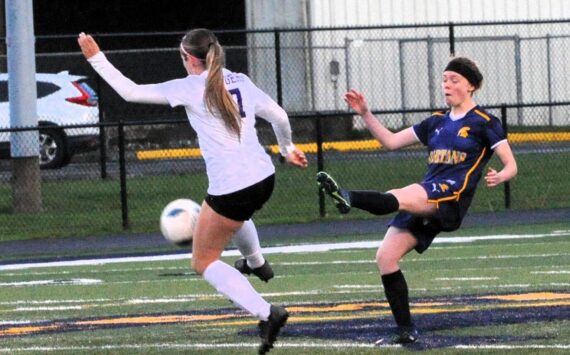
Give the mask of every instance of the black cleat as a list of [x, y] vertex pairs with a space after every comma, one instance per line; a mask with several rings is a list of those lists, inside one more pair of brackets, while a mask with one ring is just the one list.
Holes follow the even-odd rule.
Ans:
[[341, 214], [345, 214], [349, 212], [351, 208], [349, 193], [345, 190], [341, 189], [336, 182], [328, 173], [322, 171], [317, 173], [317, 182], [319, 189], [323, 191], [331, 197], [335, 201], [335, 205]]
[[414, 343], [418, 340], [419, 334], [415, 326], [398, 326], [394, 334], [385, 341], [385, 339], [381, 339], [376, 342], [376, 345], [380, 345], [388, 343], [389, 344], [410, 344]]
[[273, 344], [276, 340], [278, 334], [287, 321], [289, 314], [285, 308], [278, 306], [270, 305], [270, 313], [269, 317], [267, 321], [260, 321], [258, 326], [260, 330], [261, 344], [258, 350], [259, 355], [269, 352], [273, 348]]
[[261, 267], [253, 269], [248, 266], [245, 258], [243, 258], [238, 260], [234, 263], [234, 267], [243, 274], [250, 275], [253, 273], [255, 275], [260, 279], [265, 282], [267, 282], [274, 277], [274, 273], [271, 266], [266, 259], [265, 263]]

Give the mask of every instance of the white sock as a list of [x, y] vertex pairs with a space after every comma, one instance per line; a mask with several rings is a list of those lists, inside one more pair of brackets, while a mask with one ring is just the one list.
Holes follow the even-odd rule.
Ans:
[[261, 320], [267, 321], [270, 313], [270, 304], [261, 297], [242, 274], [234, 268], [219, 260], [208, 265], [203, 274], [203, 278], [210, 284], [220, 293], [232, 301], [237, 306], [249, 312]]
[[263, 266], [265, 262], [261, 249], [258, 234], [255, 225], [251, 219], [249, 219], [243, 223], [242, 227], [236, 232], [233, 238], [234, 243], [242, 255], [246, 258], [248, 266], [253, 269]]

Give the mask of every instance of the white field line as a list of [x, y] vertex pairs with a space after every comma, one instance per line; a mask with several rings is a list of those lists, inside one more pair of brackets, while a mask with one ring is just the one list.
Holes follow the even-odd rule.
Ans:
[[[17, 270], [34, 268], [53, 267], [71, 266], [102, 265], [114, 263], [162, 261], [182, 260], [191, 258], [191, 253], [180, 254], [128, 257], [109, 258], [51, 262], [11, 264], [5, 265], [0, 265], [0, 271], [9, 270]], [[360, 242], [331, 243], [298, 245], [278, 247], [269, 247], [263, 249], [264, 254], [322, 252], [335, 250], [356, 249], [363, 249], [378, 248], [381, 243], [380, 241], [364, 241]], [[566, 231], [558, 231], [553, 233], [520, 235], [504, 235], [461, 237], [440, 237], [435, 239], [433, 243], [470, 243], [478, 241], [500, 240], [523, 239], [570, 236], [570, 233]], [[240, 254], [238, 250], [227, 250], [221, 256], [239, 256]], [[480, 257], [483, 258], [493, 258], [491, 257]]]
[[481, 349], [490, 350], [513, 350], [518, 349], [522, 350], [527, 349], [570, 349], [570, 344], [552, 344], [546, 345], [538, 344], [516, 345], [507, 345], [496, 344], [492, 345], [457, 345], [453, 347], [457, 349], [472, 350], [483, 350]]
[[435, 280], [442, 281], [482, 281], [493, 280], [497, 280], [500, 278], [498, 277], [450, 277], [442, 277], [438, 278], [435, 278]]
[[[82, 270], [81, 273], [86, 274], [117, 273], [123, 273], [145, 271], [176, 270], [189, 274], [195, 274], [190, 271], [190, 266], [182, 266], [178, 267], [170, 267], [166, 268], [162, 267], [130, 268], [120, 268], [100, 270], [101, 269], [86, 270]], [[35, 276], [44, 276], [48, 275], [55, 276], [75, 273], [70, 271], [54, 271], [44, 272], [30, 272], [28, 271], [4, 273], [0, 276], [8, 277]], [[328, 263], [357, 264], [374, 264], [376, 260], [347, 260], [323, 261], [318, 265], [325, 265]], [[315, 262], [272, 262], [272, 265], [289, 266], [315, 264]], [[530, 274], [570, 274], [570, 270], [563, 270], [559, 271], [553, 270], [548, 271], [531, 271]], [[568, 265], [535, 265], [524, 267], [528, 269], [555, 268], [566, 268]], [[498, 267], [485, 268], [485, 270], [511, 270], [516, 268], [513, 266], [496, 266]], [[473, 268], [462, 267], [461, 271], [481, 270], [481, 267]], [[457, 271], [457, 268], [442, 268], [437, 271]], [[366, 274], [377, 274], [377, 272], [359, 272], [359, 275]], [[286, 278], [291, 276], [285, 275], [276, 275], [275, 278]], [[346, 272], [338, 272], [339, 275], [350, 274]], [[408, 259], [403, 259], [404, 264]], [[193, 281], [193, 279], [186, 281]]]
[[[17, 307], [13, 309], [3, 309], [0, 313], [48, 311], [51, 310], [56, 311], [102, 308], [123, 307], [127, 305], [132, 305], [180, 303], [194, 302], [198, 300], [223, 299], [222, 295], [215, 293], [210, 294], [202, 294], [188, 295], [172, 298], [153, 299], [149, 298], [135, 299], [126, 299], [112, 300], [116, 302], [106, 302], [91, 300], [85, 300], [84, 304], [63, 306], [52, 305], [52, 306], [34, 306], [42, 303], [36, 302], [27, 307], [23, 303], [18, 303]], [[377, 295], [383, 288], [379, 285], [342, 285], [333, 287], [337, 290], [325, 290], [321, 289], [313, 290], [267, 293], [260, 293], [261, 296], [265, 298], [295, 296], [313, 296], [317, 295], [325, 297], [330, 295], [349, 294], [370, 294]], [[508, 289], [517, 288], [521, 289], [536, 288], [548, 288], [557, 287], [570, 288], [570, 283], [542, 283], [540, 284], [513, 284], [491, 285], [473, 285], [458, 287], [431, 287], [429, 290], [425, 288], [410, 288], [410, 292], [423, 293], [421, 292], [446, 291], [457, 291], [473, 289], [477, 290], [484, 289]], [[2, 303], [2, 305], [8, 305], [8, 303]]]
[[9, 287], [36, 286], [47, 285], [92, 285], [102, 283], [102, 280], [94, 279], [71, 279], [69, 280], [42, 280], [28, 281], [12, 282], [0, 283], [0, 286]]
[[556, 271], [535, 271], [529, 273], [533, 274], [570, 274], [570, 270], [560, 270]]
[[[227, 343], [211, 344], [207, 343], [175, 344], [162, 343], [156, 344], [136, 344], [114, 345], [86, 346], [43, 346], [8, 348], [0, 348], [0, 353], [31, 352], [53, 352], [72, 351], [70, 352], [113, 350], [145, 350], [149, 349], [172, 350], [211, 349], [231, 349], [254, 348], [259, 347], [258, 343], [244, 342], [238, 343]], [[275, 348], [287, 349], [289, 348], [306, 349], [346, 349], [369, 348], [397, 348], [402, 347], [399, 345], [376, 345], [369, 343], [343, 342], [337, 342], [315, 343], [306, 341], [302, 342], [293, 342], [287, 341], [275, 343]], [[469, 350], [519, 350], [530, 349], [528, 350], [570, 349], [570, 344], [553, 344], [545, 345], [541, 344], [509, 345], [496, 344], [494, 345], [457, 345], [452, 347], [456, 349]]]

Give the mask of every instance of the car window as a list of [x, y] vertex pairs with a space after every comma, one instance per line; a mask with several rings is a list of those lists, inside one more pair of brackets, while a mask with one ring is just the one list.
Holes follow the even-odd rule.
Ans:
[[[51, 94], [59, 90], [61, 88], [53, 83], [43, 82], [37, 82], [37, 99], [42, 98]], [[9, 100], [8, 85], [8, 81], [4, 80], [5, 81], [0, 81], [0, 102], [8, 102]]]

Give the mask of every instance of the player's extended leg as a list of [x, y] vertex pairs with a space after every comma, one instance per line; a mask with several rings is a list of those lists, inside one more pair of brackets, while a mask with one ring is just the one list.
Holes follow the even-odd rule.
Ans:
[[[409, 305], [408, 292], [408, 286], [399, 265], [400, 259], [416, 246], [417, 241], [408, 230], [398, 228], [391, 226], [388, 230], [376, 255], [376, 260], [380, 273], [386, 297], [397, 325], [395, 333], [390, 340], [393, 343], [398, 343], [402, 344], [416, 342], [418, 335], [417, 331], [412, 321]], [[382, 339], [377, 342], [384, 342]]]
[[219, 259], [225, 247], [230, 241], [237, 230], [242, 226], [243, 222], [233, 220], [216, 213], [208, 204], [204, 202], [201, 210], [193, 237], [192, 260], [192, 267], [197, 272], [220, 293], [229, 299], [235, 304], [260, 319], [259, 325], [261, 333], [262, 342], [259, 349], [259, 353], [263, 354], [270, 350], [280, 330], [285, 324], [289, 315], [286, 309], [282, 307], [271, 305], [258, 294], [246, 278], [237, 270]]
[[254, 274], [263, 281], [268, 282], [274, 275], [272, 268], [268, 261], [263, 256], [256, 227], [251, 219], [244, 222], [240, 229], [237, 230], [233, 238], [233, 242], [244, 257], [235, 262], [234, 267], [243, 274]]
[[428, 203], [426, 191], [418, 184], [414, 184], [398, 189], [391, 190], [387, 192], [352, 190], [340, 188], [339, 184], [327, 173], [322, 171], [317, 174], [317, 183], [320, 189], [329, 195], [335, 202], [335, 204], [340, 213], [348, 213], [352, 207], [364, 210], [376, 215], [383, 215], [399, 211], [404, 211], [420, 215], [430, 215], [435, 213], [435, 204]]

